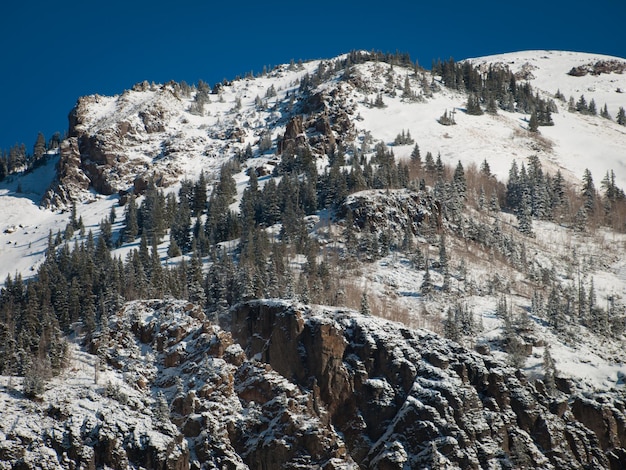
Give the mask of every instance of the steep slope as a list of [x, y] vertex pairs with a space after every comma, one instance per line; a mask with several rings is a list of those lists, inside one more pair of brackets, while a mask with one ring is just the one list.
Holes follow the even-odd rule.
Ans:
[[[360, 144], [366, 134], [390, 145], [401, 131], [408, 130], [422, 148], [441, 153], [444, 163], [480, 164], [486, 158], [497, 177], [505, 178], [513, 159], [522, 160], [536, 153], [548, 169], [562, 168], [575, 181], [587, 166], [598, 179], [611, 169], [616, 170], [619, 186], [626, 186], [626, 178], [621, 171], [626, 138], [624, 127], [608, 120], [567, 112], [567, 104], [556, 100], [559, 112], [553, 116], [555, 126], [541, 128], [542, 139], [523, 132], [529, 115], [500, 111], [497, 116], [486, 115], [479, 118], [463, 114], [466, 95], [440, 88], [429, 73], [372, 61], [349, 66], [344, 56], [328, 61], [316, 61], [297, 66], [280, 66], [264, 77], [242, 79], [214, 86], [212, 92], [182, 87], [175, 83], [160, 85], [138, 84], [133, 89], [114, 97], [91, 96], [81, 98], [70, 115], [70, 147], [75, 149], [77, 172], [87, 177], [90, 187], [104, 195], [130, 190], [138, 178], [141, 192], [151, 177], [164, 187], [170, 186], [183, 176], [194, 177], [202, 170], [214, 175], [225, 159], [243, 153], [249, 143], [256, 156], [273, 147], [256, 148], [266, 134], [278, 150], [288, 121], [297, 116], [304, 116], [304, 127], [298, 128], [317, 144], [313, 134], [321, 133], [343, 147]], [[594, 98], [598, 111], [605, 103], [614, 119], [619, 107], [626, 107], [626, 77], [620, 70], [596, 75], [573, 76], [568, 74], [573, 68], [603, 60], [624, 64], [621, 59], [577, 53], [532, 51], [469, 60], [481, 68], [507, 66], [544, 96], [553, 98], [558, 89], [566, 98], [585, 95], [588, 103]], [[58, 189], [44, 199], [46, 205], [68, 204], [70, 197]], [[446, 111], [456, 110], [457, 126], [443, 127], [436, 121]], [[396, 157], [408, 157], [411, 147], [396, 148]], [[377, 94], [385, 94], [383, 107], [373, 106]], [[408, 83], [412, 94], [409, 98], [403, 92]], [[348, 68], [350, 75], [337, 68], [338, 63]], [[78, 191], [74, 197], [85, 198], [87, 193]]]
[[81, 353], [75, 357], [78, 374], [62, 389], [60, 384], [51, 385], [40, 401], [20, 410], [20, 394], [5, 384], [2, 425], [2, 461], [17, 468], [69, 468], [70, 462], [101, 468], [241, 468], [516, 468], [523, 467], [552, 469], [619, 468], [626, 463], [624, 433], [626, 420], [624, 402], [607, 396], [605, 400], [547, 391], [541, 381], [533, 384], [498, 360], [474, 353], [424, 330], [411, 330], [401, 325], [348, 311], [280, 302], [254, 302], [238, 305], [232, 311], [232, 335], [210, 322], [198, 308], [180, 301], [146, 301], [129, 304], [89, 346], [103, 360], [97, 384], [92, 381], [91, 359]]
[[[577, 103], [582, 95], [588, 104], [594, 100], [598, 114], [605, 105], [610, 115], [615, 120], [620, 108], [626, 108], [626, 78], [624, 74], [626, 67], [626, 61], [615, 57], [593, 54], [558, 51], [528, 51], [497, 55], [468, 60], [480, 67], [497, 66], [507, 66], [519, 76], [520, 80], [526, 80], [535, 88], [550, 96], [560, 92], [566, 100], [574, 99]], [[614, 122], [603, 120], [599, 121], [594, 116], [584, 116], [567, 112], [569, 105], [565, 102], [559, 102], [559, 114], [554, 116], [555, 126], [541, 129], [542, 134], [553, 143], [554, 163], [580, 177], [585, 168], [589, 168], [598, 179], [611, 169], [615, 170], [622, 187], [626, 186], [626, 174], [624, 164], [624, 150], [626, 143], [626, 129]]]
[[[48, 164], [27, 175], [16, 175], [0, 185], [0, 278], [42, 275], [51, 282], [31, 294], [1, 303], [0, 313], [9, 319], [0, 331], [5, 339], [27, 315], [56, 313], [66, 331], [91, 330], [84, 338], [87, 353], [76, 351], [71, 373], [52, 380], [36, 401], [26, 400], [17, 377], [3, 377], [0, 463], [24, 468], [85, 466], [183, 468], [435, 468], [620, 468], [625, 465], [624, 419], [626, 256], [625, 215], [598, 196], [595, 220], [588, 221], [579, 195], [582, 172], [589, 167], [597, 181], [613, 169], [617, 186], [625, 187], [626, 128], [611, 120], [570, 110], [566, 97], [582, 95], [614, 114], [625, 102], [624, 60], [576, 53], [533, 51], [468, 60], [485, 71], [509, 66], [520, 85], [530, 83], [537, 102], [551, 103], [554, 125], [529, 132], [530, 114], [510, 109], [477, 116], [467, 113], [468, 93], [442, 85], [445, 79], [400, 60], [355, 52], [330, 60], [280, 66], [266, 74], [214, 85], [141, 84], [117, 97], [81, 97], [70, 116], [69, 136]], [[520, 208], [498, 209], [507, 197], [506, 180], [513, 162], [551, 177], [560, 169], [569, 201], [549, 216], [536, 216], [523, 231]], [[129, 197], [143, 208], [137, 221], [152, 217], [148, 204], [184, 189], [168, 208], [172, 221], [182, 212], [188, 218], [153, 237], [123, 236]], [[202, 173], [218, 197], [223, 167], [233, 172], [227, 201], [205, 200], [194, 213], [180, 201], [193, 199], [194, 184]], [[220, 237], [206, 228], [214, 221], [245, 228]], [[459, 197], [453, 174], [460, 167], [472, 188]], [[182, 227], [189, 239], [183, 255], [169, 250]], [[55, 324], [51, 319], [37, 334], [43, 349]], [[306, 302], [247, 301], [277, 296]], [[92, 381], [97, 356], [103, 365], [97, 385]], [[25, 365], [30, 364], [20, 354], [1, 359]], [[101, 232], [111, 220], [108, 247]], [[45, 254], [57, 251], [55, 260], [44, 265]], [[441, 125], [443, 113], [457, 124]], [[162, 299], [124, 302], [151, 295]], [[336, 307], [310, 307], [308, 303], [325, 303]], [[423, 162], [414, 162], [418, 143]], [[24, 427], [16, 417], [27, 410]], [[313, 208], [301, 208], [306, 197]]]

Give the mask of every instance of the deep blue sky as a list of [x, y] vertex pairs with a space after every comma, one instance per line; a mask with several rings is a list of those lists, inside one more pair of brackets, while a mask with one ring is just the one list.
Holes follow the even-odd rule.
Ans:
[[607, 54], [626, 58], [625, 0], [567, 1], [525, 0], [521, 2], [494, 0], [467, 2], [441, 1], [366, 1], [317, 0], [309, 2], [213, 1], [108, 0], [99, 2], [79, 0], [5, 1], [0, 8], [0, 149], [7, 149], [15, 143], [25, 143], [30, 153], [39, 130], [48, 138], [56, 131], [66, 132], [68, 114], [79, 96], [90, 94], [117, 94], [143, 80], [161, 83], [173, 80], [194, 83], [201, 79], [210, 84], [291, 60], [327, 58], [355, 49], [407, 52], [428, 69], [433, 59], [453, 57], [457, 59], [528, 49], [556, 49]]

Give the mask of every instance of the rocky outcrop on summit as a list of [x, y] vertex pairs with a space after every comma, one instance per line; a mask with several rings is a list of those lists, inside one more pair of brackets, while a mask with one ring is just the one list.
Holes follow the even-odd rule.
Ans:
[[200, 155], [205, 149], [201, 138], [192, 145], [178, 135], [176, 149], [172, 149], [171, 141], [178, 131], [174, 124], [185, 112], [185, 104], [177, 94], [174, 85], [168, 84], [159, 86], [143, 84], [118, 96], [110, 97], [95, 95], [81, 97], [69, 115], [69, 136], [64, 145], [71, 148], [71, 158], [61, 158], [57, 179], [44, 198], [42, 204], [49, 207], [67, 205], [69, 200], [80, 200], [90, 197], [86, 189], [91, 189], [100, 194], [109, 195], [124, 191], [133, 190], [133, 183], [137, 178], [156, 181], [164, 187], [178, 180], [180, 170], [159, 162], [170, 155], [191, 150]]
[[573, 67], [568, 73], [569, 75], [579, 77], [584, 76], [588, 74], [595, 75], [615, 73], [622, 74], [626, 69], [626, 62], [619, 60], [599, 60], [594, 63], [590, 63]]
[[336, 150], [338, 142], [345, 146], [354, 140], [357, 132], [349, 114], [350, 108], [345, 101], [346, 97], [342, 88], [340, 87], [330, 94], [326, 93], [316, 93], [306, 98], [297, 110], [304, 113], [293, 116], [286, 125], [285, 131], [278, 141], [277, 154], [294, 153], [305, 148], [315, 154], [324, 155]]

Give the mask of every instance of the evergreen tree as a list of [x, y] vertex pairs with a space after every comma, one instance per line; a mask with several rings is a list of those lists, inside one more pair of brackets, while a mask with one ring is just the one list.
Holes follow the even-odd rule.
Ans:
[[363, 291], [361, 298], [361, 302], [360, 311], [362, 315], [366, 316], [370, 316], [371, 314], [371, 309], [369, 305], [368, 297], [365, 291]]
[[461, 199], [464, 200], [466, 199], [467, 184], [463, 167], [460, 160], [459, 160], [454, 172], [453, 179], [453, 185]]
[[446, 318], [444, 321], [444, 337], [453, 341], [457, 341], [457, 342], [461, 339], [461, 335], [459, 327], [459, 316], [457, 311], [458, 305], [455, 305], [455, 307], [448, 307], [446, 314]]
[[39, 162], [43, 159], [46, 151], [46, 141], [43, 133], [39, 132], [35, 143], [33, 149], [33, 166], [38, 166]]
[[534, 133], [538, 132], [539, 121], [536, 112], [533, 112], [530, 117], [528, 128], [529, 131]]
[[35, 398], [41, 395], [45, 389], [45, 384], [49, 376], [49, 368], [42, 359], [37, 358], [33, 361], [30, 357], [26, 366], [22, 386], [24, 395], [29, 398]]
[[533, 235], [532, 228], [531, 201], [531, 197], [529, 192], [525, 190], [522, 195], [521, 202], [516, 214], [518, 221], [518, 228], [520, 232], [526, 235]]
[[576, 104], [576, 111], [577, 111], [582, 114], [588, 114], [589, 110], [586, 100], [584, 96], [582, 94]]
[[571, 112], [576, 112], [576, 104], [575, 100], [573, 96], [570, 96], [569, 100], [568, 101], [568, 111]]
[[454, 110], [451, 112], [449, 114], [447, 110], [445, 110], [444, 113], [438, 120], [439, 123], [445, 126], [453, 125], [457, 125], [454, 117]]
[[544, 348], [542, 368], [544, 373], [544, 384], [549, 395], [552, 395], [556, 390], [556, 384], [555, 380], [556, 376], [556, 368], [554, 360], [551, 355], [550, 351], [550, 347], [546, 344]]
[[421, 286], [421, 292], [424, 297], [432, 293], [434, 287], [432, 281], [429, 269], [429, 262], [426, 258], [425, 265], [425, 271], [423, 279]]
[[616, 120], [618, 124], [623, 125], [621, 126], [626, 126], [626, 112], [623, 107], [620, 107], [618, 112]]
[[374, 103], [374, 107], [381, 108], [385, 108], [386, 106], [383, 100], [382, 93], [378, 93], [376, 96]]
[[551, 327], [557, 332], [563, 332], [566, 327], [566, 320], [561, 301], [561, 297], [559, 292], [555, 286], [551, 290], [545, 307], [547, 320], [550, 327]]
[[475, 199], [475, 201], [477, 205], [479, 211], [483, 211], [485, 208], [487, 203], [486, 198], [486, 194], [484, 188], [484, 186], [481, 186], [479, 192], [477, 199]]
[[440, 235], [439, 246], [439, 262], [441, 271], [443, 275], [443, 283], [442, 290], [448, 292], [450, 285], [449, 262], [447, 254], [446, 249], [445, 237], [443, 233]]
[[180, 256], [182, 253], [180, 248], [177, 243], [175, 238], [171, 238], [167, 253], [168, 257], [173, 258]]
[[593, 214], [595, 210], [596, 192], [591, 172], [587, 169], [585, 169], [582, 179], [583, 184], [582, 187], [582, 195], [584, 203], [584, 207], [587, 214]]
[[474, 94], [470, 94], [467, 101], [466, 106], [466, 110], [467, 114], [472, 115], [482, 115], [483, 111], [480, 104], [480, 99]]
[[191, 215], [188, 206], [185, 204], [179, 204], [179, 210], [175, 213], [170, 232], [170, 241], [178, 247], [182, 253], [187, 253], [191, 248]]
[[612, 118], [608, 110], [606, 103], [605, 103], [603, 108], [601, 109], [600, 116], [606, 119], [611, 120], [612, 120]]
[[416, 143], [413, 148], [413, 149], [411, 153], [411, 161], [414, 165], [418, 171], [421, 170], [422, 161], [420, 152], [419, 145]]
[[489, 204], [489, 208], [490, 212], [494, 213], [498, 213], [500, 210], [500, 205], [498, 199], [497, 194], [495, 190], [493, 190], [491, 194]]
[[202, 171], [198, 180], [194, 186], [193, 193], [193, 212], [196, 217], [198, 216], [205, 210], [207, 202], [207, 185], [205, 176], [204, 171]]
[[153, 181], [151, 181], [145, 194], [145, 197], [138, 211], [138, 220], [142, 235], [145, 233], [149, 241], [155, 236], [158, 242], [162, 239], [165, 233], [167, 219], [165, 211], [165, 197], [162, 191], [158, 190]]
[[429, 150], [426, 154], [425, 159], [425, 172], [431, 176], [434, 176], [435, 172], [435, 165], [432, 153]]
[[574, 216], [573, 225], [576, 230], [580, 232], [584, 232], [586, 228], [588, 220], [587, 212], [584, 206], [581, 206]]
[[488, 114], [495, 115], [497, 114], [498, 108], [496, 101], [493, 95], [491, 94], [490, 93], [487, 103], [486, 111]]
[[124, 241], [129, 242], [134, 240], [137, 236], [139, 231], [137, 213], [137, 209], [135, 197], [132, 193], [128, 201], [125, 213], [125, 227], [123, 233]]

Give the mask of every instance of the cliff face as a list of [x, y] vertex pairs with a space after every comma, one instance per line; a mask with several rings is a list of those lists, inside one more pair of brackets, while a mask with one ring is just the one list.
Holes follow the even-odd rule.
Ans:
[[179, 134], [177, 123], [186, 112], [186, 104], [177, 93], [178, 88], [173, 84], [154, 86], [142, 83], [118, 96], [107, 97], [96, 95], [81, 97], [70, 113], [68, 137], [62, 144], [68, 150], [64, 152], [62, 147], [57, 179], [43, 198], [42, 205], [49, 207], [57, 207], [92, 197], [88, 189], [105, 196], [136, 189], [134, 184], [137, 179], [144, 181], [151, 179], [162, 186], [166, 186], [178, 180], [183, 170], [181, 166], [162, 161], [182, 151], [200, 155], [205, 149], [205, 139], [194, 136], [196, 143]]
[[364, 468], [422, 468], [447, 462], [459, 468], [501, 468], [525, 466], [529, 468], [619, 468], [624, 465], [621, 427], [624, 423], [623, 402], [601, 403], [580, 397], [568, 397], [560, 392], [552, 396], [492, 358], [466, 350], [431, 333], [411, 330], [389, 323], [348, 313], [318, 314], [257, 303], [241, 307], [233, 316], [233, 335], [245, 349], [247, 354], [271, 365], [273, 369], [303, 387], [313, 390], [328, 415], [328, 420], [344, 437], [350, 455]]
[[[502, 468], [617, 469], [626, 465], [624, 441], [626, 418], [624, 401], [607, 394], [595, 399], [558, 391], [549, 396], [540, 382], [532, 383], [491, 356], [478, 354], [428, 332], [347, 311], [280, 302], [256, 301], [231, 308], [231, 317], [220, 319], [228, 331], [219, 327], [197, 307], [184, 301], [152, 301], [129, 302], [87, 346], [92, 355], [76, 352], [70, 375], [47, 389], [40, 402], [24, 400], [17, 391], [0, 395], [4, 417], [0, 424], [0, 468], [116, 468], [200, 469], [205, 468], [299, 468], [350, 469], [459, 468], [463, 469]], [[97, 383], [84, 375], [85, 365], [99, 371]]]

